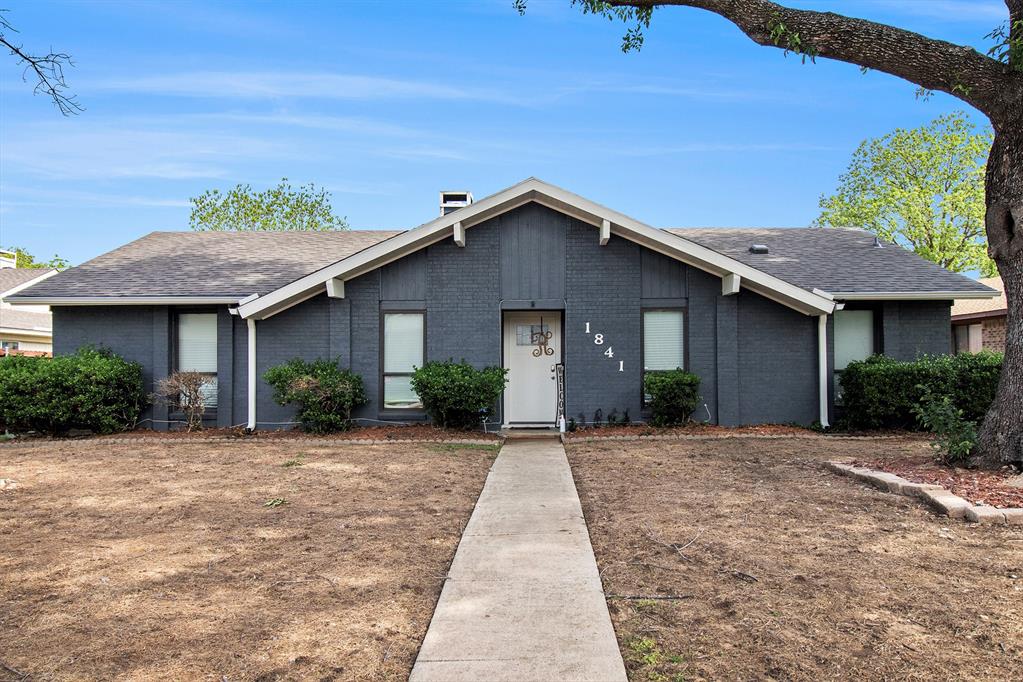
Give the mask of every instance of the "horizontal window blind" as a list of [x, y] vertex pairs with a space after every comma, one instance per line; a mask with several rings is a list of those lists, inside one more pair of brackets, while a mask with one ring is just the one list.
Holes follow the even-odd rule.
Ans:
[[652, 310], [643, 312], [643, 333], [644, 369], [648, 371], [671, 370], [684, 367], [684, 319], [682, 310]]
[[415, 368], [423, 365], [423, 342], [424, 316], [420, 313], [393, 313], [384, 315], [384, 373], [411, 373]]
[[850, 362], [863, 360], [871, 356], [874, 352], [874, 312], [870, 310], [844, 310], [834, 312], [834, 364], [835, 370], [844, 370]]
[[177, 370], [217, 373], [217, 316], [213, 313], [183, 313], [178, 316], [178, 347]]
[[384, 407], [388, 409], [401, 409], [421, 407], [421, 401], [411, 387], [411, 378], [407, 375], [384, 376]]

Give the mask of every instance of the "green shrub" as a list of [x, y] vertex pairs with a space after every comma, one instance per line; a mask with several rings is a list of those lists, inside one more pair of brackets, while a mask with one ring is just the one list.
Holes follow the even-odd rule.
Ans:
[[40, 357], [10, 356], [0, 359], [0, 427], [14, 432], [35, 431], [60, 436], [73, 429], [86, 429], [98, 433], [109, 433], [132, 429], [137, 423], [144, 404], [144, 390], [142, 368], [138, 363], [129, 362], [108, 351], [84, 347], [73, 354], [52, 358]]
[[952, 405], [963, 411], [964, 419], [980, 422], [994, 398], [1001, 370], [1002, 354], [979, 353], [948, 356], [925, 357], [913, 362], [900, 362], [884, 356], [874, 356], [864, 361], [851, 363], [841, 374], [842, 402], [842, 425], [853, 428], [921, 428], [915, 411], [926, 391], [937, 398], [948, 397]]
[[919, 386], [923, 392], [919, 404], [915, 406], [914, 411], [921, 425], [936, 436], [931, 444], [935, 451], [935, 456], [938, 462], [948, 465], [964, 464], [973, 452], [977, 439], [977, 422], [964, 418], [964, 410], [955, 406], [950, 396], [935, 396], [927, 387]]
[[452, 361], [438, 362], [434, 361], [414, 370], [411, 379], [411, 384], [432, 421], [438, 426], [461, 429], [478, 428], [482, 420], [493, 414], [494, 408], [507, 382], [507, 370], [500, 367], [475, 368], [464, 361], [457, 363]]
[[650, 396], [650, 405], [653, 423], [658, 426], [670, 426], [687, 422], [700, 401], [699, 387], [701, 382], [698, 376], [680, 369], [647, 373], [644, 378], [644, 392]]
[[273, 400], [281, 405], [297, 404], [297, 418], [304, 430], [314, 433], [326, 433], [349, 430], [352, 426], [351, 415], [353, 409], [367, 402], [363, 382], [360, 376], [340, 367], [339, 360], [319, 359], [310, 362], [296, 357], [286, 363], [270, 368], [262, 377], [274, 390]]

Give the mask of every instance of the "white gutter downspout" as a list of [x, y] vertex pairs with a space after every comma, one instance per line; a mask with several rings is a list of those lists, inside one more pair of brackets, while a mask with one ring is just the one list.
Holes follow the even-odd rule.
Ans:
[[819, 420], [823, 429], [829, 427], [828, 410], [828, 373], [827, 350], [827, 321], [828, 315], [823, 314], [818, 316], [818, 353], [819, 375]]
[[247, 337], [248, 348], [247, 363], [247, 383], [248, 415], [247, 428], [254, 431], [256, 427], [256, 326], [256, 320], [253, 318], [247, 318], [247, 328], [248, 332]]

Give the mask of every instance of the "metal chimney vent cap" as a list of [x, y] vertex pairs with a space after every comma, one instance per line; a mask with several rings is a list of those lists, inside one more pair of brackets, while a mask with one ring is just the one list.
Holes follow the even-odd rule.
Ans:
[[450, 190], [448, 191], [441, 191], [439, 203], [440, 207], [440, 215], [442, 216], [469, 205], [473, 204], [473, 196], [471, 192], [463, 190]]
[[749, 252], [753, 254], [768, 254], [769, 250], [768, 246], [763, 244], [752, 244], [749, 248]]

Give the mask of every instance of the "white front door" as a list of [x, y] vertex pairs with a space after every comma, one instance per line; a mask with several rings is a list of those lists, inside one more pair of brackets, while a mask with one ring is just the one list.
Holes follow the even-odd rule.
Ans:
[[503, 337], [504, 353], [504, 367], [509, 370], [504, 402], [504, 419], [507, 424], [553, 425], [557, 417], [557, 386], [555, 366], [561, 362], [561, 323], [559, 310], [542, 312], [505, 312]]

